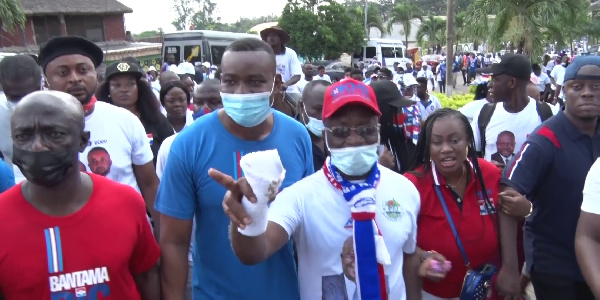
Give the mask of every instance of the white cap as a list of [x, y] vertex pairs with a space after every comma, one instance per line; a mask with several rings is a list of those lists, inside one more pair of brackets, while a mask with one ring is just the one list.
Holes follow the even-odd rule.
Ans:
[[181, 71], [181, 70], [178, 66], [173, 64], [174, 65], [170, 65], [167, 69], [169, 71], [171, 71], [177, 74], [177, 75], [181, 75], [185, 74], [185, 73]]
[[406, 87], [408, 87], [414, 85], [418, 85], [418, 83], [412, 74], [404, 74], [404, 83]]
[[156, 71], [156, 68], [154, 66], [150, 66], [148, 69], [148, 72], [152, 71]]
[[178, 66], [182, 73], [183, 74], [195, 75], [195, 69], [191, 62], [184, 62], [182, 63], [180, 63], [179, 66]]
[[204, 62], [202, 65], [207, 68], [210, 68], [211, 66], [212, 65], [208, 62]]

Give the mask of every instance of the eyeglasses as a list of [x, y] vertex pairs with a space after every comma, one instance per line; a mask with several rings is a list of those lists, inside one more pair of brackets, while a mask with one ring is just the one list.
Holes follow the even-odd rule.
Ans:
[[338, 127], [324, 128], [328, 131], [331, 132], [333, 136], [340, 138], [346, 138], [351, 135], [352, 131], [356, 131], [361, 137], [366, 138], [370, 137], [378, 132], [380, 125], [379, 124], [375, 125], [353, 127], [346, 127], [342, 126]]
[[347, 253], [342, 253], [341, 255], [343, 259], [350, 261], [354, 261], [355, 259], [355, 253], [353, 252], [345, 252]]

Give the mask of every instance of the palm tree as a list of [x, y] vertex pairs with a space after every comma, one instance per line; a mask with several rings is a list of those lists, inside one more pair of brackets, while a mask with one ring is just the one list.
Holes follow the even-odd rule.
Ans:
[[18, 0], [0, 0], [0, 27], [11, 33], [15, 27], [23, 27], [25, 23], [26, 19], [25, 14]]
[[[557, 16], [567, 16], [568, 20], [576, 21], [576, 16], [581, 13], [581, 8], [585, 6], [586, 0], [474, 0], [467, 10], [467, 23], [472, 24], [471, 29], [476, 36], [489, 36], [490, 43], [498, 45], [503, 41], [509, 41], [517, 45], [520, 52], [529, 56], [540, 56], [543, 52], [544, 36], [550, 29]], [[488, 16], [491, 12], [496, 14], [493, 24], [488, 24]], [[566, 23], [562, 23], [566, 26], [571, 26]]]
[[[377, 28], [380, 32], [380, 38], [384, 34], [388, 32], [384, 26], [384, 22], [383, 21], [381, 12], [377, 4], [373, 3], [369, 3], [367, 11], [367, 22], [366, 35], [368, 38], [371, 28]], [[349, 11], [355, 19], [360, 20], [364, 23], [364, 6], [352, 6], [354, 7], [349, 7]]]
[[419, 45], [424, 45], [423, 40], [424, 37], [427, 36], [427, 43], [425, 44], [428, 49], [431, 48], [435, 49], [436, 54], [440, 52], [445, 39], [446, 21], [441, 18], [430, 15], [424, 19], [417, 33], [417, 40]]
[[402, 24], [403, 28], [403, 32], [405, 37], [405, 45], [408, 46], [408, 38], [411, 32], [412, 26], [417, 24], [413, 23], [417, 20], [422, 21], [423, 19], [422, 13], [418, 7], [409, 3], [403, 4], [401, 3], [394, 6], [392, 10], [389, 13], [389, 19], [387, 23], [387, 29], [390, 33], [394, 24], [398, 23]]

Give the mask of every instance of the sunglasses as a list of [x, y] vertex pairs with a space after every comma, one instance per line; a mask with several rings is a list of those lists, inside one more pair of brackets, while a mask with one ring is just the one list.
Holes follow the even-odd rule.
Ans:
[[356, 128], [341, 126], [337, 127], [325, 128], [327, 131], [331, 132], [334, 137], [341, 138], [346, 138], [350, 136], [353, 131], [356, 131], [361, 137], [366, 138], [370, 137], [374, 135], [379, 131], [380, 125], [378, 124], [376, 125], [362, 126], [354, 127]]

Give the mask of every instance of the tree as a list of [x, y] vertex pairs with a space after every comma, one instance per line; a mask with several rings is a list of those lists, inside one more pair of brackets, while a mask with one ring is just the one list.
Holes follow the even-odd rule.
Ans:
[[420, 9], [416, 6], [409, 3], [403, 4], [398, 4], [394, 6], [390, 13], [390, 17], [387, 24], [387, 29], [390, 33], [394, 24], [398, 23], [402, 24], [403, 28], [403, 33], [405, 37], [405, 45], [408, 45], [408, 38], [410, 34], [412, 29], [412, 25], [417, 25], [413, 22], [416, 20], [422, 21], [423, 19]]
[[[432, 47], [437, 54], [441, 51], [441, 47], [445, 41], [446, 21], [441, 18], [430, 15], [424, 19], [420, 26], [416, 36], [418, 44], [422, 46], [425, 45], [428, 49]], [[426, 35], [427, 41], [425, 44], [423, 40]]]
[[282, 29], [289, 33], [291, 39], [290, 44], [299, 55], [310, 60], [317, 60], [321, 58], [322, 54], [322, 46], [317, 37], [317, 30], [319, 26], [318, 17], [307, 7], [301, 4], [290, 2], [285, 7], [280, 18], [279, 25]]
[[13, 31], [15, 27], [23, 27], [26, 21], [26, 17], [24, 12], [18, 0], [0, 0], [0, 27], [9, 32]]
[[211, 1], [213, 0], [175, 0], [173, 9], [178, 16], [172, 23], [176, 28], [178, 30], [186, 30], [191, 28], [199, 30], [214, 30], [221, 26], [219, 18], [215, 18], [214, 14], [216, 10], [216, 4]]
[[190, 25], [192, 25], [193, 18], [197, 14], [198, 10], [195, 0], [175, 0], [173, 8], [178, 17], [171, 23], [177, 30], [185, 30], [189, 29]]
[[334, 0], [320, 0], [318, 7], [309, 7], [299, 1], [293, 1], [289, 2], [284, 9], [278, 24], [291, 35], [290, 46], [301, 56], [310, 60], [317, 60], [322, 58], [329, 59], [339, 58], [342, 53], [352, 53], [363, 45], [365, 35], [362, 20], [357, 20], [344, 5], [338, 3]]
[[329, 41], [323, 44], [323, 54], [326, 59], [338, 59], [342, 53], [353, 53], [364, 44], [365, 34], [363, 24], [360, 20], [357, 20], [350, 14], [345, 6], [333, 0], [323, 0], [328, 5], [320, 5], [318, 8], [318, 14], [320, 26], [317, 31], [320, 41]]
[[156, 37], [161, 35], [158, 30], [151, 30], [149, 31], [144, 31], [138, 34], [134, 34], [133, 36], [135, 39], [146, 38], [151, 38]]
[[[377, 28], [380, 32], [380, 36], [388, 32], [389, 32], [385, 26], [384, 28], [384, 23], [382, 17], [381, 11], [378, 5], [374, 3], [369, 3], [367, 11], [367, 27], [363, 30], [367, 31], [364, 33], [368, 36], [371, 28]], [[350, 6], [346, 5], [348, 10], [354, 19], [359, 21], [364, 25], [364, 6]]]
[[[577, 16], [582, 13], [580, 8], [585, 7], [585, 0], [474, 0], [467, 10], [467, 23], [472, 25], [471, 29], [476, 36], [488, 36], [492, 45], [499, 45], [503, 42], [509, 42], [517, 46], [518, 52], [529, 56], [540, 57], [544, 52], [544, 45], [548, 34], [556, 36], [553, 40], [565, 38], [564, 29], [574, 24], [562, 23], [563, 29], [557, 32], [554, 24], [558, 17], [577, 23]], [[494, 22], [490, 25], [488, 21], [488, 14], [496, 13]]]

